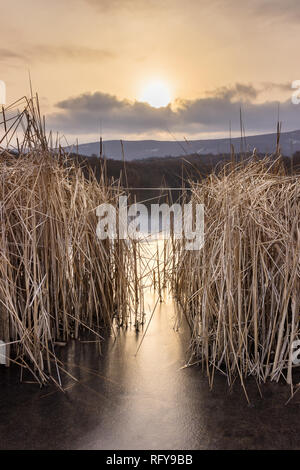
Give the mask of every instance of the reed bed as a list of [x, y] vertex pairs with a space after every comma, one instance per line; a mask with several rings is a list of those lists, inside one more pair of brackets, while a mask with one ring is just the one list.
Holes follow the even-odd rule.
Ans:
[[225, 374], [230, 387], [238, 377], [245, 389], [245, 377], [254, 376], [258, 383], [283, 378], [293, 387], [295, 366], [292, 359], [292, 344], [299, 336], [300, 272], [300, 176], [286, 176], [279, 160], [267, 159], [261, 161], [251, 160], [245, 164], [232, 164], [201, 182], [192, 184], [192, 202], [205, 204], [205, 241], [202, 251], [185, 251], [182, 243], [178, 243], [175, 250], [176, 260], [173, 286], [175, 295], [186, 313], [191, 329], [191, 355], [189, 363], [201, 362], [212, 388], [216, 370]]
[[[57, 342], [66, 342], [70, 338], [78, 338], [81, 328], [92, 332], [101, 340], [101, 328], [126, 325], [131, 321], [139, 322], [136, 294], [139, 290], [134, 268], [136, 261], [132, 247], [124, 240], [114, 241], [98, 239], [96, 235], [97, 222], [96, 209], [100, 203], [115, 203], [121, 191], [117, 184], [111, 185], [102, 178], [99, 183], [91, 172], [87, 178], [79, 166], [67, 158], [60, 149], [55, 151], [49, 147], [42, 122], [39, 118], [38, 105], [32, 100], [27, 100], [22, 122], [24, 133], [22, 147], [17, 140], [18, 153], [14, 154], [6, 148], [0, 154], [0, 338], [6, 345], [6, 364], [16, 363], [30, 371], [38, 383], [43, 384], [51, 379], [61, 386], [60, 370], [62, 366], [56, 356], [55, 349]], [[9, 127], [4, 120], [4, 127]]]

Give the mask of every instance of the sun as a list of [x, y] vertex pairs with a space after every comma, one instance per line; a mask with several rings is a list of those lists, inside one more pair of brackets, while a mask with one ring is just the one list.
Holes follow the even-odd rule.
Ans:
[[142, 91], [140, 98], [140, 101], [148, 103], [151, 106], [156, 108], [165, 107], [171, 102], [171, 96], [170, 91], [167, 85], [163, 81], [158, 80], [148, 83], [147, 85]]

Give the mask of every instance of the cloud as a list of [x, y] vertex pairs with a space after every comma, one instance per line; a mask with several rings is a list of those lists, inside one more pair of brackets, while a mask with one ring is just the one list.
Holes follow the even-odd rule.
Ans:
[[[231, 121], [232, 130], [239, 131], [240, 106], [242, 110], [245, 129], [249, 132], [273, 132], [276, 125], [278, 106], [278, 101], [269, 101], [262, 103], [256, 103], [250, 100], [256, 97], [255, 88], [250, 85], [235, 84], [235, 86], [217, 90], [209, 96], [193, 100], [176, 99], [176, 107], [154, 108], [146, 103], [119, 99], [115, 96], [100, 92], [83, 94], [57, 103], [58, 112], [54, 113], [48, 117], [48, 125], [53, 129], [72, 135], [91, 135], [99, 132], [100, 120], [107, 131], [116, 135], [126, 135], [142, 133], [153, 133], [170, 131], [190, 135], [204, 133], [227, 132]], [[290, 99], [280, 104], [280, 118], [285, 124], [284, 128], [296, 129], [300, 127], [300, 107], [292, 104]], [[244, 96], [242, 100], [237, 98]]]
[[87, 3], [94, 7], [95, 7], [99, 10], [105, 11], [116, 10], [123, 10], [121, 11], [127, 10], [136, 12], [140, 11], [149, 10], [154, 7], [160, 9], [166, 4], [171, 2], [167, 0], [81, 0], [85, 3]]
[[230, 100], [243, 100], [241, 101], [258, 98], [257, 97], [259, 93], [259, 90], [254, 87], [254, 86], [250, 84], [245, 84], [237, 83], [232, 86], [226, 86], [220, 87], [214, 90], [206, 92], [207, 95]]
[[287, 97], [287, 94], [291, 95], [292, 91], [291, 82], [279, 83], [267, 81], [265, 82], [258, 83], [256, 87], [250, 84], [237, 83], [231, 86], [224, 86], [217, 88], [213, 90], [206, 91], [206, 96], [211, 97], [215, 97], [227, 99], [231, 101], [237, 101], [241, 103], [244, 103], [249, 101], [252, 102], [260, 98], [266, 98], [268, 96], [269, 92], [273, 92], [273, 96], [278, 96], [278, 91], [282, 101], [282, 99]]
[[200, 3], [196, 0], [189, 0], [192, 2], [199, 5], [203, 4], [208, 5], [213, 8], [224, 14], [233, 16], [235, 19], [242, 18], [259, 21], [263, 19], [271, 22], [299, 22], [300, 18], [300, 4], [298, 0], [246, 0], [242, 2], [239, 0], [200, 0]]
[[48, 62], [61, 60], [80, 61], [80, 63], [85, 62], [96, 62], [102, 60], [114, 59], [115, 53], [108, 49], [100, 49], [81, 46], [69, 45], [37, 45], [33, 46], [29, 46], [22, 48], [18, 54], [13, 51], [8, 49], [0, 49], [0, 55], [2, 59], [10, 59], [14, 60], [18, 59], [27, 63], [38, 61], [44, 61]]
[[23, 55], [15, 52], [15, 51], [8, 49], [4, 48], [0, 48], [0, 54], [1, 60], [7, 60], [14, 59], [12, 60], [19, 59], [23, 59]]
[[262, 85], [262, 91], [277, 90], [285, 92], [291, 92], [291, 82], [280, 83], [268, 82], [263, 82]]
[[298, 0], [262, 0], [251, 0], [252, 7], [254, 12], [258, 15], [262, 15], [271, 19], [277, 20], [288, 21], [293, 21], [298, 22], [300, 18], [300, 5]]
[[111, 59], [115, 57], [115, 54], [111, 50], [105, 49], [99, 49], [87, 47], [69, 45], [71, 46], [59, 46], [42, 45], [36, 46], [33, 50], [34, 54], [38, 57], [47, 60], [57, 59], [78, 60], [86, 62], [95, 61], [106, 59]]
[[[299, 0], [246, 0], [242, 2], [239, 0], [186, 0], [184, 3], [184, 9], [190, 11], [193, 15], [195, 10], [203, 12], [204, 8], [212, 9], [222, 15], [231, 16], [235, 21], [239, 18], [251, 19], [256, 18], [256, 20], [266, 19], [272, 22], [277, 21], [284, 21], [298, 22], [300, 18], [300, 5]], [[135, 12], [154, 9], [160, 13], [162, 9], [172, 9], [173, 12], [182, 10], [183, 6], [182, 0], [80, 0], [102, 11], [114, 11], [118, 10], [122, 11], [126, 10]]]
[[56, 125], [64, 131], [70, 132], [75, 134], [80, 133], [93, 133], [99, 129], [99, 122], [102, 121], [107, 128], [122, 132], [134, 132], [157, 129], [161, 128], [165, 129], [168, 122], [173, 119], [174, 112], [168, 107], [159, 109], [153, 108], [147, 104], [135, 101], [121, 100], [114, 96], [99, 92], [94, 93], [86, 93], [74, 98], [67, 99], [57, 103], [57, 108], [63, 111], [50, 116], [50, 124]]

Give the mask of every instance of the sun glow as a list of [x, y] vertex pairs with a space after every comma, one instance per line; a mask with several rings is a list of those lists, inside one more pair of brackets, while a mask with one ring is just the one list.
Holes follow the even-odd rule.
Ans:
[[158, 81], [153, 81], [149, 83], [143, 90], [140, 97], [140, 101], [148, 103], [151, 106], [156, 108], [165, 107], [171, 102], [171, 96], [170, 91], [168, 87], [163, 81], [157, 80]]

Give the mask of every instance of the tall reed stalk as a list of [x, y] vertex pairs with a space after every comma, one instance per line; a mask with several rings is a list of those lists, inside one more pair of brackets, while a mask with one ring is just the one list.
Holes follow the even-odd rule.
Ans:
[[[124, 241], [99, 240], [96, 235], [97, 220], [96, 209], [99, 204], [108, 202], [115, 204], [121, 189], [112, 186], [102, 178], [99, 183], [92, 172], [86, 178], [81, 168], [68, 159], [60, 148], [52, 149], [46, 136], [43, 123], [39, 116], [38, 101], [27, 99], [24, 111], [15, 118], [23, 125], [23, 141], [21, 145], [17, 139], [18, 151], [14, 154], [11, 147], [2, 148], [0, 155], [0, 338], [7, 344], [7, 365], [14, 362], [31, 371], [37, 381], [42, 384], [51, 378], [60, 385], [59, 363], [56, 357], [55, 346], [56, 341], [67, 341], [70, 337], [78, 338], [80, 329], [92, 330], [99, 336], [100, 327], [111, 327], [116, 319], [117, 325], [126, 325], [137, 301], [135, 296], [138, 291], [134, 268], [134, 259], [130, 245]], [[6, 142], [12, 142], [11, 135], [6, 131]], [[11, 132], [16, 132], [12, 125]]]
[[218, 174], [213, 174], [202, 182], [192, 184], [192, 202], [205, 204], [205, 241], [203, 249], [197, 252], [185, 251], [182, 242], [176, 246], [177, 260], [174, 279], [174, 292], [188, 316], [192, 332], [191, 340], [192, 356], [190, 362], [199, 361], [208, 375], [210, 386], [213, 386], [215, 371], [225, 373], [230, 385], [239, 377], [243, 385], [246, 377], [252, 375], [261, 383], [269, 379], [277, 381], [282, 377], [292, 386], [294, 369], [292, 344], [299, 336], [300, 288], [300, 176], [285, 176], [280, 160], [266, 159], [262, 161], [251, 161], [238, 165], [233, 163]]

